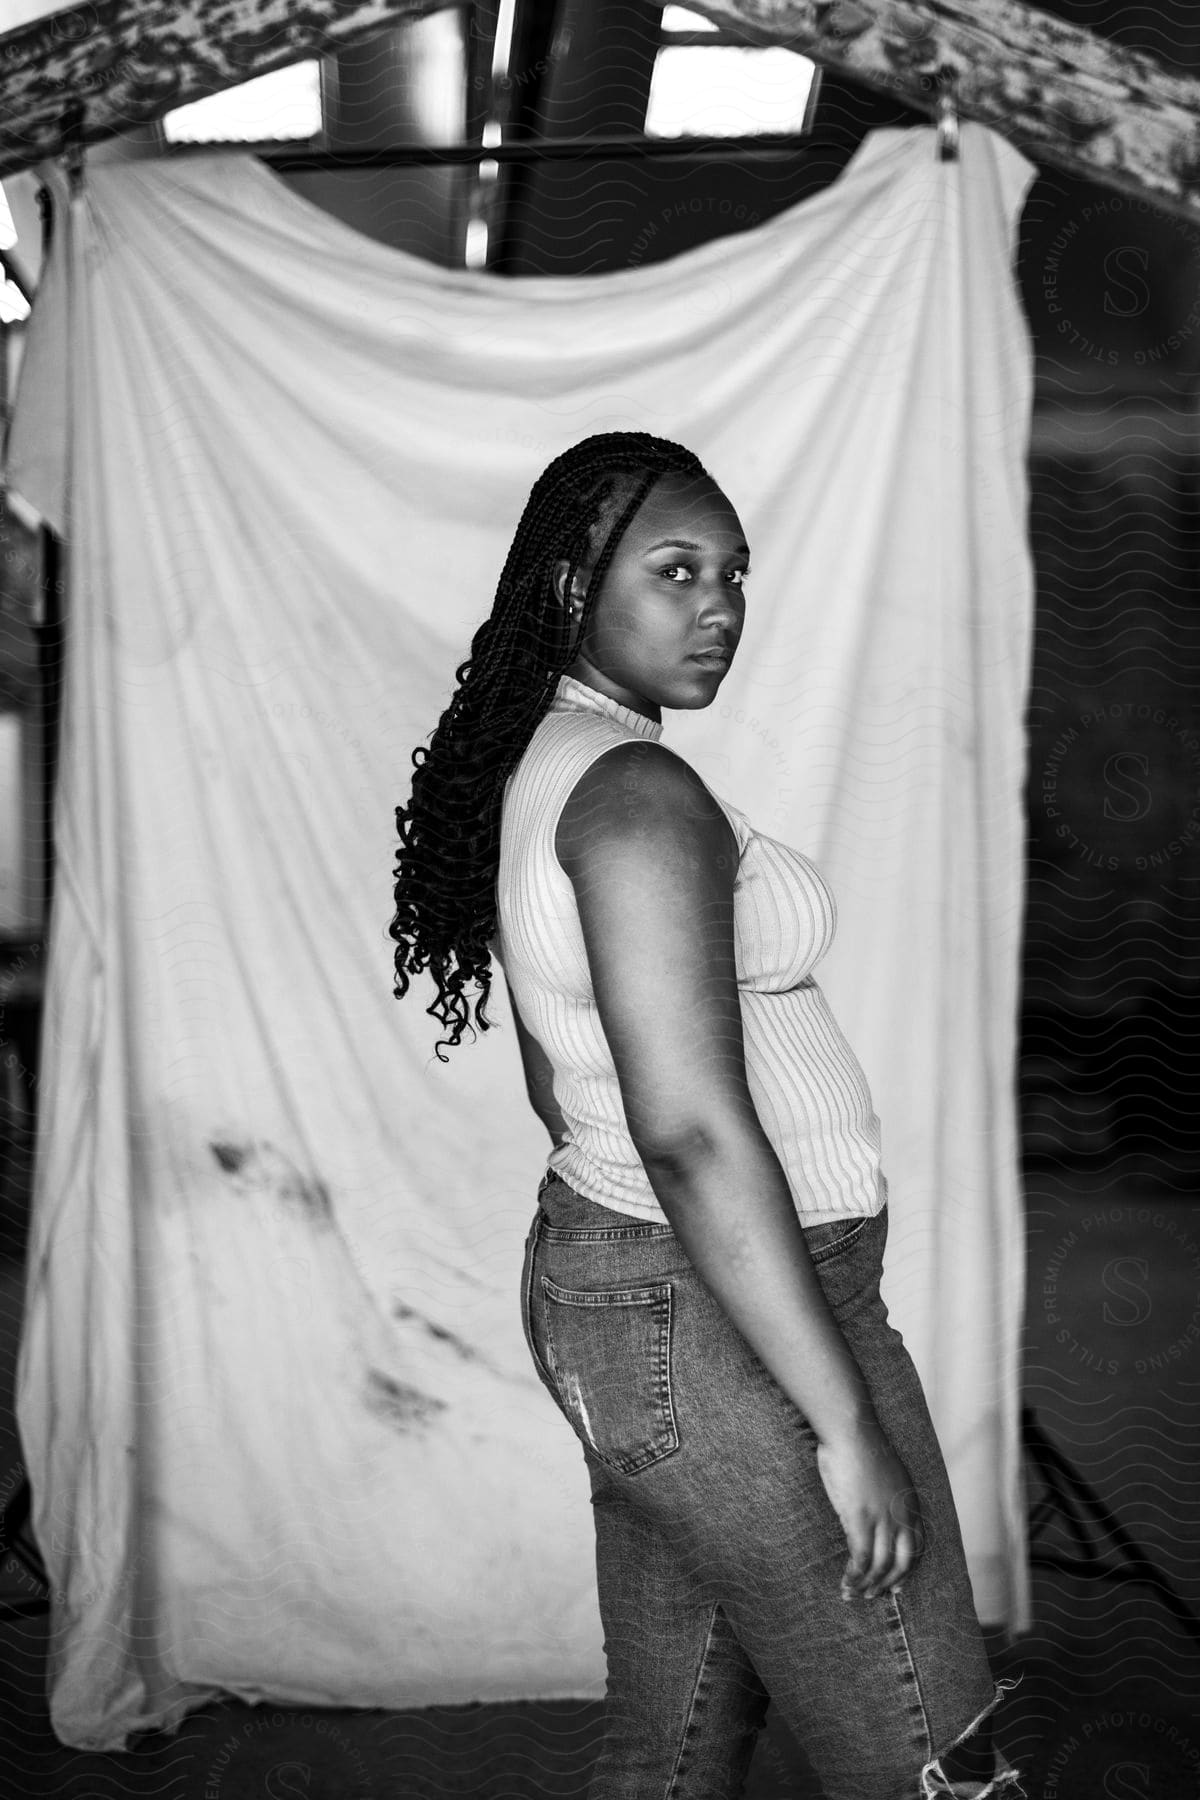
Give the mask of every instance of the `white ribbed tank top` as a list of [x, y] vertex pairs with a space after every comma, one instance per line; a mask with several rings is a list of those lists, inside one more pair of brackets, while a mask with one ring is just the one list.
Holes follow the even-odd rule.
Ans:
[[[659, 742], [663, 726], [565, 674], [504, 792], [497, 890], [498, 926], [493, 942], [525, 1026], [541, 1044], [554, 1070], [554, 1094], [570, 1136], [548, 1158], [548, 1166], [581, 1195], [617, 1211], [661, 1222], [666, 1220], [628, 1131], [618, 1080], [596, 1004], [574, 890], [554, 851], [554, 837], [563, 806], [583, 773], [603, 752], [635, 735]], [[756, 831], [740, 811], [714, 795], [737, 835], [740, 861], [735, 886], [735, 946], [749, 1090], [761, 1124], [785, 1171], [802, 1226], [873, 1214], [884, 1206], [888, 1188], [880, 1166], [880, 1129], [865, 1076], [811, 972], [833, 943], [837, 918], [834, 897], [813, 863], [800, 852]]]

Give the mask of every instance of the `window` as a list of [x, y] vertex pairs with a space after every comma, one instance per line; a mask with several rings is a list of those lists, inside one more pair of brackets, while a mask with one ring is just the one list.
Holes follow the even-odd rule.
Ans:
[[6, 273], [0, 270], [0, 326], [12, 323], [19, 323], [28, 318], [31, 310], [30, 303], [21, 289]]
[[703, 17], [677, 5], [663, 7], [662, 39], [653, 70], [646, 122], [647, 135], [676, 138], [697, 135], [731, 136], [800, 133], [809, 127], [818, 84], [816, 65], [809, 59], [780, 46], [750, 47], [737, 43], [729, 33]]
[[307, 141], [319, 136], [323, 127], [320, 62], [312, 58], [291, 64], [166, 113], [161, 124], [167, 142], [203, 143]]
[[[25, 320], [29, 315], [31, 308], [25, 293], [13, 278], [5, 252], [13, 249], [18, 240], [17, 229], [2, 184], [0, 184], [0, 326]], [[0, 380], [0, 394], [10, 391], [10, 385]], [[0, 429], [4, 422], [3, 405], [0, 401]], [[0, 343], [0, 355], [4, 346]]]

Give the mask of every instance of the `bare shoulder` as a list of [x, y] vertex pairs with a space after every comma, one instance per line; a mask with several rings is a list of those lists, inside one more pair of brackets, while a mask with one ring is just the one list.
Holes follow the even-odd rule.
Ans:
[[673, 846], [703, 857], [719, 858], [731, 851], [736, 862], [737, 839], [723, 811], [691, 765], [657, 742], [637, 737], [612, 747], [589, 765], [566, 800], [556, 829], [555, 850], [561, 866], [572, 877], [617, 847], [631, 847], [639, 841], [653, 840], [663, 849]]
[[689, 764], [650, 739], [616, 745], [590, 766], [571, 793], [555, 845], [574, 892], [598, 1016], [616, 1071], [630, 1137], [644, 1162], [674, 1158], [724, 1119], [743, 1129], [753, 1114], [745, 1072], [736, 951], [735, 892], [738, 841], [719, 804]]

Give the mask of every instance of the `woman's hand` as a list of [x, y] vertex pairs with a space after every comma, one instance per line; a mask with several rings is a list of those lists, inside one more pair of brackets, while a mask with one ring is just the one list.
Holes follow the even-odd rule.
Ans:
[[857, 1424], [833, 1440], [820, 1442], [817, 1452], [818, 1469], [828, 1497], [846, 1533], [850, 1554], [843, 1577], [843, 1596], [849, 1598], [856, 1593], [868, 1599], [898, 1584], [917, 1561], [924, 1547], [924, 1533], [916, 1489], [877, 1420]]

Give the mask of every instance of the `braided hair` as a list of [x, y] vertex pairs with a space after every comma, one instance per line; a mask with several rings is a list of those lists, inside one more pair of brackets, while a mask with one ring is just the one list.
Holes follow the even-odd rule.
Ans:
[[[409, 804], [394, 809], [400, 844], [394, 876], [395, 999], [407, 994], [411, 975], [429, 967], [439, 992], [426, 1011], [451, 1032], [434, 1047], [456, 1047], [470, 1024], [465, 982], [478, 982], [475, 1019], [484, 1032], [495, 1023], [484, 1014], [491, 987], [490, 941], [497, 922], [495, 885], [500, 856], [500, 819], [505, 785], [554, 698], [559, 676], [574, 656], [612, 555], [653, 484], [664, 474], [707, 475], [698, 458], [682, 445], [641, 432], [612, 432], [587, 437], [553, 460], [534, 483], [501, 573], [491, 614], [474, 633], [469, 657], [454, 671], [459, 685], [430, 739], [411, 753], [415, 771]], [[567, 592], [579, 568], [592, 569], [577, 635], [553, 588], [554, 563], [568, 561]]]

